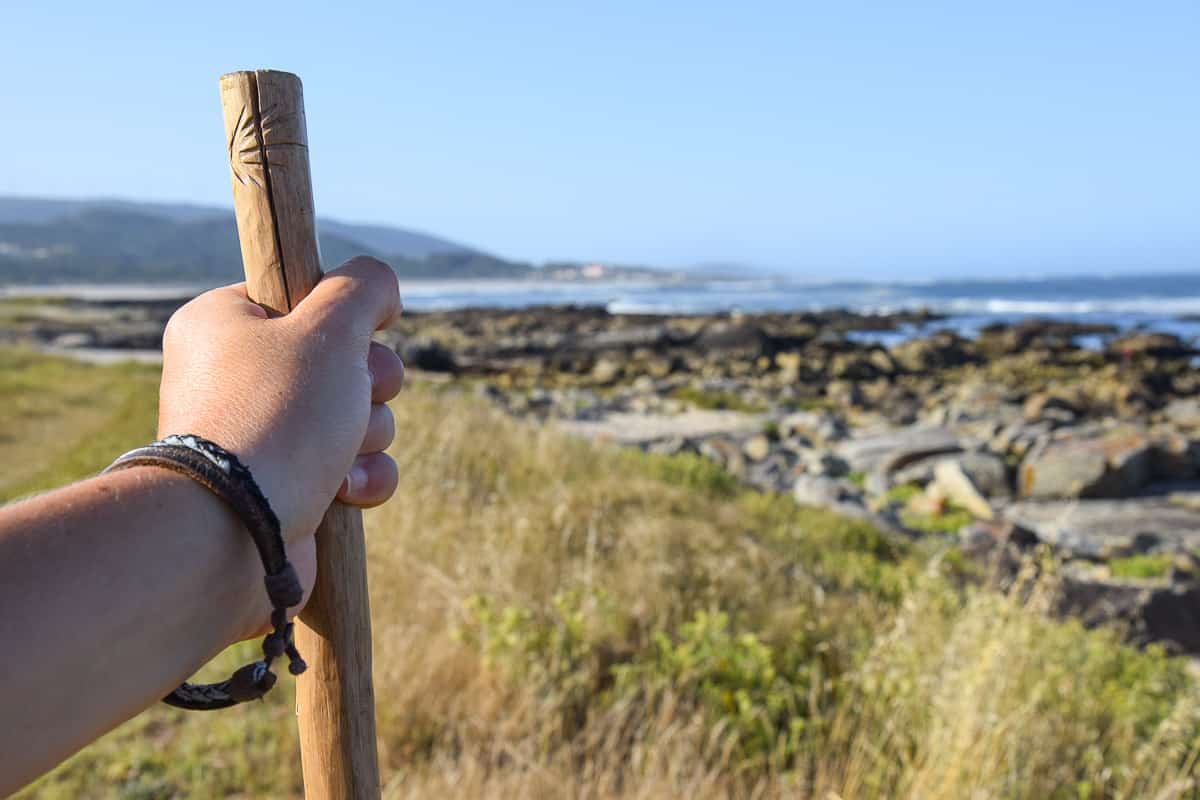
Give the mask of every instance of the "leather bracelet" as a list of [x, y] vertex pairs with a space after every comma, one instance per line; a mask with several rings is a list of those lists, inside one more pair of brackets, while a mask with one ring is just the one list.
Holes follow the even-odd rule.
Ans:
[[209, 490], [227, 504], [244, 523], [256, 546], [266, 574], [265, 585], [273, 610], [271, 616], [272, 630], [262, 643], [264, 659], [244, 666], [224, 681], [212, 684], [182, 684], [162, 700], [167, 704], [190, 710], [216, 710], [261, 697], [276, 683], [276, 676], [269, 670], [273, 661], [286, 653], [289, 658], [289, 673], [299, 675], [307, 668], [294, 643], [294, 625], [287, 621], [287, 609], [300, 603], [304, 595], [297, 574], [286, 556], [279, 520], [248, 469], [236, 456], [210, 441], [194, 435], [172, 435], [120, 455], [103, 473], [108, 473], [135, 466], [157, 466], [185, 475]]

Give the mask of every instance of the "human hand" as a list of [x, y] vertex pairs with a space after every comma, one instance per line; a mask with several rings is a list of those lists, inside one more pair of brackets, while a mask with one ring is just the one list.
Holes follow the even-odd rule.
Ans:
[[394, 493], [399, 478], [394, 460], [382, 452], [394, 438], [394, 420], [385, 403], [400, 391], [404, 375], [403, 364], [392, 350], [369, 340], [373, 332], [387, 325], [401, 310], [395, 274], [385, 263], [361, 256], [326, 274], [310, 295], [285, 317], [269, 319], [263, 309], [247, 299], [244, 283], [215, 289], [192, 300], [173, 315], [164, 334], [158, 435], [196, 433], [235, 453], [248, 466], [280, 519], [290, 558], [299, 573], [307, 597], [315, 576], [315, 530], [334, 496], [346, 503], [365, 507], [382, 503]]

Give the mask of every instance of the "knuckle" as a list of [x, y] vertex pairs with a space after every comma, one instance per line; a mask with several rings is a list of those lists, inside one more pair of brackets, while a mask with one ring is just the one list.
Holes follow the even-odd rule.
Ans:
[[165, 348], [180, 339], [188, 325], [188, 321], [192, 312], [194, 300], [178, 308], [167, 320], [163, 333], [163, 344]]
[[356, 272], [360, 272], [366, 277], [381, 279], [389, 277], [395, 278], [394, 272], [390, 266], [381, 260], [369, 255], [359, 255], [350, 259], [343, 265], [345, 269]]

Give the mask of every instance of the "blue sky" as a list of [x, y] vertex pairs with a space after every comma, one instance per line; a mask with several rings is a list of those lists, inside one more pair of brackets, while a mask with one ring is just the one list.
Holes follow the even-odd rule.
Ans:
[[709, 262], [745, 263], [810, 277], [899, 277], [1014, 275], [1200, 268], [1200, 4], [1193, 2], [709, 3], [691, 2], [266, 4], [222, 3], [21, 3], [0, 14], [1, 99], [0, 192], [60, 196], [116, 196], [229, 205], [216, 78], [232, 69], [266, 67], [295, 71], [305, 82], [317, 207], [326, 216], [415, 227], [520, 259], [573, 258], [677, 266]]

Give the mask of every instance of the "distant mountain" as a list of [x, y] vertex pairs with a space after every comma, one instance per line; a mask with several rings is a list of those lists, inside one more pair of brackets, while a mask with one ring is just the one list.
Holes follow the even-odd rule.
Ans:
[[[0, 283], [125, 282], [212, 282], [237, 280], [241, 273], [240, 253], [232, 210], [183, 204], [145, 203], [120, 200], [69, 200], [0, 196]], [[324, 264], [333, 266], [356, 254], [370, 254], [390, 262], [402, 277], [440, 279], [528, 276], [534, 269], [528, 265], [510, 262], [454, 242], [418, 232], [378, 225], [358, 225], [320, 218], [317, 225]]]

